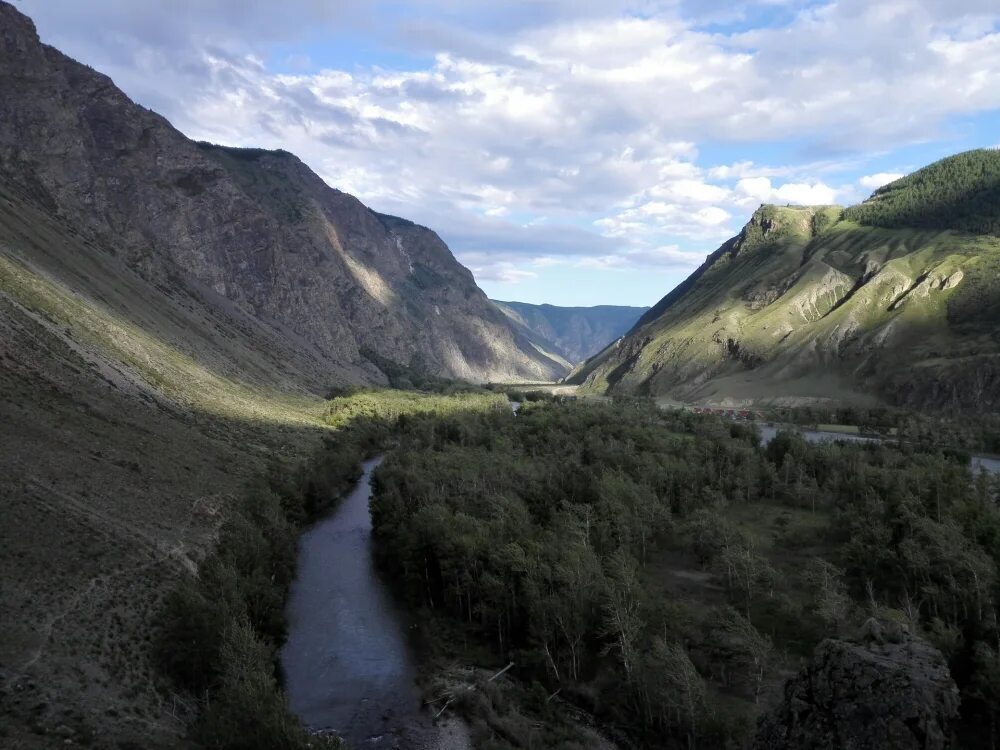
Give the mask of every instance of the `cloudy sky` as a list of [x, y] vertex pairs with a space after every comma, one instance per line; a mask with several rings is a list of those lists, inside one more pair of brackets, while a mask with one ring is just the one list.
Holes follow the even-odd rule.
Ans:
[[353, 193], [377, 210], [401, 215], [437, 230], [492, 297], [559, 304], [653, 304], [739, 228], [760, 203], [852, 203], [894, 177], [961, 149], [1000, 145], [1000, 3], [995, 0], [748, 0], [353, 0], [20, 0], [17, 6], [34, 18], [43, 40], [108, 74], [135, 100], [162, 113], [190, 137], [232, 145], [283, 148], [298, 154], [331, 185]]

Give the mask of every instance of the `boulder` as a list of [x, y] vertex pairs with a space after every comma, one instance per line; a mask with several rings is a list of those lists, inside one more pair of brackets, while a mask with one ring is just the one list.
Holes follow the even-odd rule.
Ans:
[[812, 663], [786, 684], [782, 703], [761, 718], [753, 745], [755, 750], [806, 749], [882, 749], [889, 748], [933, 750], [950, 746], [949, 724], [958, 715], [959, 693], [941, 653], [924, 640], [902, 633], [888, 640], [876, 625], [856, 641], [827, 639], [817, 647]]

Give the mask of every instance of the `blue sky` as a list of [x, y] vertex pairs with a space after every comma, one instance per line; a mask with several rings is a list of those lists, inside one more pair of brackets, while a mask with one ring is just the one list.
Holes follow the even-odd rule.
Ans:
[[764, 0], [729, 3], [700, 0], [373, 0], [367, 2], [203, 0], [139, 3], [128, 0], [22, 0], [19, 6], [36, 20], [42, 38], [109, 75], [137, 101], [160, 112], [191, 137], [233, 145], [285, 148], [297, 154], [333, 186], [351, 192], [379, 211], [397, 214], [434, 228], [494, 298], [570, 305], [655, 303], [741, 226], [760, 203], [853, 203], [881, 184], [941, 157], [966, 149], [1000, 144], [1000, 5], [994, 0]]

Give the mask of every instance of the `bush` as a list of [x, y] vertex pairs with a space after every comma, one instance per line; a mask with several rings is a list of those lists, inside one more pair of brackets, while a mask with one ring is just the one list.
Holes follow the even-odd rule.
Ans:
[[290, 712], [274, 676], [272, 651], [259, 637], [250, 622], [244, 619], [235, 619], [226, 627], [221, 644], [220, 661], [223, 666], [215, 691], [200, 716], [195, 731], [195, 737], [207, 747], [231, 750], [295, 750], [306, 747], [338, 747], [340, 743], [333, 740], [325, 741], [309, 735]]

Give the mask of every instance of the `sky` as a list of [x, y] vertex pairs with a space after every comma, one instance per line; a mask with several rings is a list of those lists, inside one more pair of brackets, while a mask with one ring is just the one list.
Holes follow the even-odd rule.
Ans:
[[189, 137], [228, 145], [282, 148], [298, 155], [332, 186], [353, 194], [378, 211], [403, 216], [436, 230], [491, 298], [566, 305], [652, 305], [688, 275], [723, 241], [736, 233], [760, 204], [852, 204], [899, 176], [959, 150], [1000, 145], [1000, 3], [995, 0], [749, 0], [305, 0], [16, 0], [16, 6], [34, 19], [44, 41], [107, 74], [137, 102], [161, 113]]

